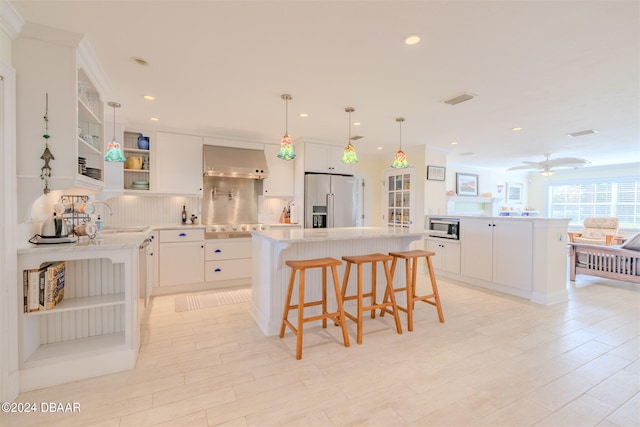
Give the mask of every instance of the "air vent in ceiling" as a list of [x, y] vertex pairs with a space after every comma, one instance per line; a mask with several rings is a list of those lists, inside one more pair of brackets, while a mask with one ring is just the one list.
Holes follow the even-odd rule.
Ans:
[[355, 141], [356, 140], [362, 139], [364, 137], [362, 136], [357, 135], [350, 138], [350, 139]]
[[474, 97], [473, 95], [466, 93], [464, 93], [460, 95], [450, 99], [444, 101], [444, 103], [451, 105], [456, 105], [463, 102], [473, 99]]
[[592, 129], [587, 130], [570, 133], [569, 136], [576, 137], [597, 133], [599, 131]]

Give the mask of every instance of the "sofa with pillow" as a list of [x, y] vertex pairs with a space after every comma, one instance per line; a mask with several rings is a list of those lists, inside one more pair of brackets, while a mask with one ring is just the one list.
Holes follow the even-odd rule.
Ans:
[[631, 282], [640, 284], [640, 231], [629, 238], [621, 245], [604, 246], [600, 245], [580, 243], [569, 243], [570, 247], [570, 280], [574, 281], [577, 274], [582, 274]]

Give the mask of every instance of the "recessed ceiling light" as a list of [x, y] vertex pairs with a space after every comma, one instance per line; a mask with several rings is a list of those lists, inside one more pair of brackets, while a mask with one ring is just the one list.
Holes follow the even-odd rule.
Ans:
[[300, 112], [299, 117], [304, 118], [308, 117], [308, 114], [306, 113], [301, 113]]
[[154, 96], [150, 95], [145, 95], [142, 97], [146, 100], [153, 101], [156, 99]]
[[359, 122], [354, 122], [353, 125], [355, 126], [359, 126], [362, 124]]
[[159, 118], [155, 117], [151, 117], [149, 118], [151, 121], [155, 121], [155, 122], [159, 121]]
[[148, 65], [148, 62], [142, 58], [138, 57], [131, 58], [135, 63], [139, 65], [144, 66]]
[[511, 131], [519, 131], [523, 129], [520, 127], [515, 127], [511, 129], [513, 130]]
[[403, 44], [409, 45], [409, 46], [418, 44], [421, 40], [421, 36], [415, 34], [405, 37], [403, 41], [405, 43]]
[[449, 144], [453, 145], [457, 145], [459, 143], [457, 141], [453, 141]]
[[379, 150], [382, 150], [384, 148], [380, 146], [376, 148]]
[[568, 136], [576, 137], [581, 136], [598, 133], [598, 131], [594, 129], [591, 129], [587, 130], [575, 132], [568, 134]]

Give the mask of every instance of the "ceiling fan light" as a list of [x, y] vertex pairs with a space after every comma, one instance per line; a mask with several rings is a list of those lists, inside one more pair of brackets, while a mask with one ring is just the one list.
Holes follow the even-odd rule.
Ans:
[[540, 172], [542, 176], [552, 176], [555, 172], [556, 171], [550, 170], [544, 170]]

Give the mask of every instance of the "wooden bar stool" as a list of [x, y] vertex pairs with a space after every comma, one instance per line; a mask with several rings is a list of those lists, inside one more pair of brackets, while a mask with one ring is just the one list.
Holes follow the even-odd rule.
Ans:
[[[296, 359], [300, 360], [302, 353], [303, 325], [304, 323], [318, 320], [322, 320], [322, 327], [326, 329], [327, 323], [327, 318], [333, 318], [336, 325], [341, 325], [343, 338], [345, 347], [349, 347], [349, 341], [344, 314], [342, 297], [339, 286], [339, 281], [336, 267], [342, 265], [341, 261], [334, 258], [327, 257], [317, 259], [286, 261], [286, 265], [292, 268], [290, 277], [279, 337], [284, 337], [286, 325], [297, 335], [296, 348]], [[322, 299], [317, 301], [305, 302], [305, 271], [312, 268], [322, 268]], [[338, 311], [334, 312], [327, 312], [327, 268], [331, 267]], [[291, 305], [291, 300], [297, 270], [299, 273], [298, 305]], [[309, 317], [304, 317], [304, 308], [322, 305], [322, 314]], [[289, 310], [297, 309], [297, 326], [294, 326], [288, 319]]]
[[[401, 334], [402, 330], [392, 285], [392, 275], [389, 268], [388, 261], [392, 260], [392, 256], [377, 253], [368, 255], [356, 256], [343, 256], [342, 260], [347, 261], [342, 288], [342, 301], [357, 300], [357, 315], [355, 316], [345, 311], [344, 315], [357, 323], [357, 343], [362, 344], [362, 323], [364, 311], [371, 311], [371, 318], [375, 318], [375, 309], [381, 308], [394, 315], [396, 325], [397, 333]], [[384, 267], [386, 279], [386, 290], [385, 295], [390, 294], [389, 300], [380, 304], [376, 304], [376, 284], [377, 262], [381, 262]], [[372, 263], [372, 273], [371, 292], [363, 294], [362, 272], [362, 263]], [[357, 265], [357, 294], [346, 297], [346, 292], [352, 263]], [[369, 306], [363, 306], [363, 299], [370, 296], [371, 300]], [[392, 306], [393, 310], [388, 309]]]
[[[395, 273], [396, 266], [398, 259], [405, 259], [405, 276], [406, 282], [405, 287], [394, 289], [392, 293], [395, 292], [406, 291], [407, 299], [406, 307], [398, 307], [398, 309], [407, 313], [408, 327], [409, 332], [413, 330], [413, 311], [416, 301], [422, 301], [436, 307], [440, 323], [444, 323], [444, 318], [435, 276], [430, 257], [435, 255], [434, 252], [419, 250], [412, 250], [401, 252], [392, 252], [388, 254], [393, 257], [391, 272], [392, 278]], [[432, 290], [431, 294], [420, 296], [416, 296], [416, 284], [417, 260], [423, 257], [426, 259], [426, 263], [428, 268]], [[386, 291], [384, 301], [386, 302], [389, 298], [389, 292]], [[381, 317], [387, 310], [386, 308], [381, 310]], [[410, 275], [410, 267], [412, 271]]]

